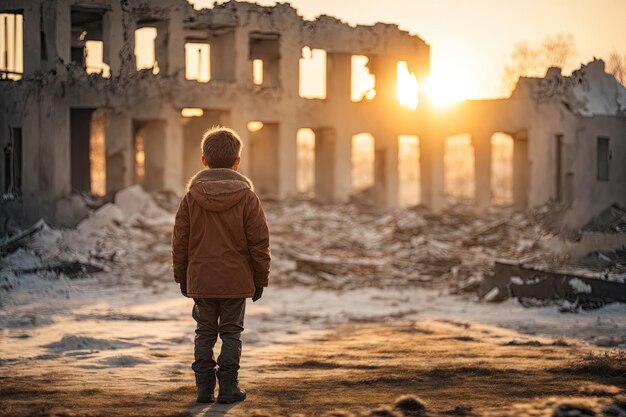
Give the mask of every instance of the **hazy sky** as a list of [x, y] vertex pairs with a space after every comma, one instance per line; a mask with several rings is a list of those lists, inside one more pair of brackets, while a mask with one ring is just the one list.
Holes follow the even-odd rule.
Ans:
[[[454, 84], [470, 98], [495, 97], [500, 95], [502, 69], [516, 43], [527, 40], [530, 44], [538, 44], [548, 35], [572, 33], [577, 47], [577, 62], [587, 62], [595, 56], [606, 60], [612, 50], [626, 55], [626, 0], [392, 0], [378, 1], [356, 0], [290, 0], [291, 4], [307, 19], [312, 19], [321, 14], [333, 15], [351, 24], [372, 24], [378, 21], [399, 24], [401, 28], [419, 36], [431, 45], [431, 70], [434, 77], [454, 79]], [[215, 0], [191, 0], [198, 5], [210, 7]], [[258, 4], [269, 5], [276, 3], [271, 0], [257, 0]]]

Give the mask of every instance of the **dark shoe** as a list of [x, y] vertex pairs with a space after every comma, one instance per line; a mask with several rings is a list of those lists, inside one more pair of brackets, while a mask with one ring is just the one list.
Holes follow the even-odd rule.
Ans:
[[238, 385], [238, 372], [231, 372], [221, 371], [217, 370], [217, 375], [219, 382], [219, 393], [217, 399], [218, 403], [228, 404], [245, 400], [246, 396], [245, 391], [240, 389]]
[[214, 392], [216, 383], [215, 375], [215, 371], [205, 374], [196, 374], [197, 398], [197, 402], [204, 403], [211, 403], [215, 402]]

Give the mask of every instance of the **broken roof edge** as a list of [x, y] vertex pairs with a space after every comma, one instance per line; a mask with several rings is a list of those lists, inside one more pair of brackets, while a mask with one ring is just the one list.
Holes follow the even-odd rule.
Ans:
[[545, 102], [558, 99], [569, 111], [579, 116], [588, 117], [608, 115], [621, 117], [626, 115], [626, 87], [617, 81], [613, 75], [606, 72], [605, 64], [603, 60], [595, 58], [587, 63], [581, 63], [580, 67], [572, 71], [570, 75], [562, 75], [562, 69], [558, 67], [551, 67], [547, 69], [546, 74], [542, 77], [521, 76], [509, 98], [532, 98], [539, 102]]
[[326, 24], [341, 26], [345, 29], [349, 29], [355, 31], [370, 30], [375, 32], [391, 30], [401, 36], [405, 36], [413, 40], [417, 40], [425, 46], [431, 46], [421, 36], [400, 28], [398, 24], [394, 23], [377, 22], [371, 25], [363, 24], [352, 24], [337, 17], [325, 14], [321, 14], [312, 19], [308, 19], [301, 15], [298, 10], [288, 2], [277, 2], [273, 5], [269, 6], [261, 5], [255, 2], [250, 1], [230, 0], [220, 3], [214, 2], [212, 7], [204, 7], [200, 9], [196, 9], [188, 0], [180, 0], [189, 6], [189, 11], [199, 18], [210, 15], [215, 12], [226, 11], [231, 11], [236, 13], [242, 11], [256, 11], [260, 13], [271, 14], [275, 10], [281, 10], [291, 12], [301, 20], [303, 26], [314, 26]]

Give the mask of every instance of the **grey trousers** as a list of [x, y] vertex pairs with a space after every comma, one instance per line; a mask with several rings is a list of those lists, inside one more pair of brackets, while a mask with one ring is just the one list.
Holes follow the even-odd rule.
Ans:
[[[221, 371], [238, 371], [242, 349], [241, 334], [244, 329], [244, 320], [246, 299], [199, 299], [194, 298], [195, 304], [193, 308], [192, 315], [197, 323], [194, 351], [194, 360], [192, 367], [195, 373], [201, 375], [213, 372], [217, 363]], [[222, 341], [222, 347], [216, 363], [213, 351], [218, 335]]]

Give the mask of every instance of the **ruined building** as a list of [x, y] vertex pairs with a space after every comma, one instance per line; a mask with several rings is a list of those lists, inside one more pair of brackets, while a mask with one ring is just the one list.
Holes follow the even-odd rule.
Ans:
[[[505, 133], [512, 143], [509, 168], [510, 202], [521, 209], [555, 201], [567, 208], [566, 223], [574, 228], [614, 201], [626, 203], [626, 103], [611, 104], [606, 112], [586, 111], [584, 99], [573, 94], [565, 77], [553, 77], [564, 91], [546, 93], [545, 80], [522, 80], [511, 99], [468, 101], [443, 111], [431, 108], [423, 91], [429, 74], [430, 47], [422, 39], [388, 24], [353, 27], [327, 15], [307, 22], [287, 3], [269, 7], [235, 1], [196, 11], [184, 0], [31, 0], [1, 0], [0, 15], [4, 35], [0, 51], [0, 148], [4, 149], [0, 177], [3, 195], [2, 213], [23, 226], [41, 217], [53, 223], [71, 225], [80, 220], [95, 196], [104, 201], [135, 182], [150, 190], [182, 191], [186, 180], [200, 168], [199, 142], [203, 132], [212, 125], [227, 125], [241, 133], [245, 148], [240, 169], [252, 178], [260, 195], [282, 199], [303, 192], [323, 202], [345, 202], [356, 189], [369, 188], [376, 204], [394, 207], [401, 203], [401, 189], [419, 190], [418, 201], [436, 211], [445, 207], [446, 137], [461, 133], [469, 134], [473, 189], [470, 195], [479, 210], [492, 204], [493, 164], [492, 137], [495, 132]], [[623, 88], [593, 62], [587, 69], [621, 98]], [[399, 171], [408, 154], [408, 166], [418, 173], [408, 179]], [[402, 138], [409, 137], [418, 150], [404, 153]], [[587, 80], [584, 94], [603, 95]], [[367, 142], [368, 156], [356, 151], [360, 140]]]

